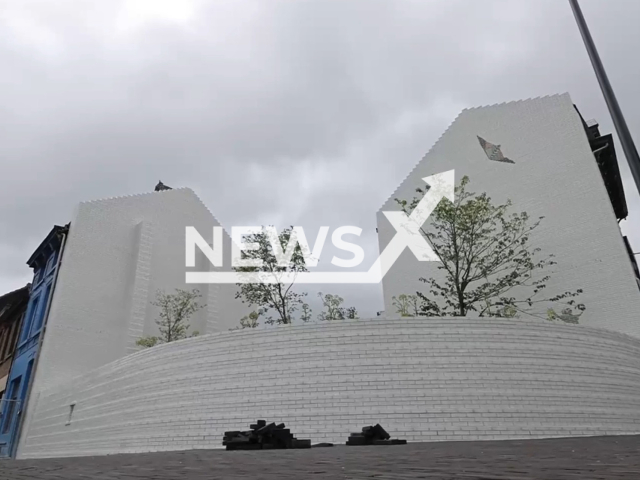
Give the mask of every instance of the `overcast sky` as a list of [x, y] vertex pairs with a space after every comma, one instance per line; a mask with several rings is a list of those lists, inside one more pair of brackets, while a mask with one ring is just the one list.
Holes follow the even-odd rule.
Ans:
[[[0, 0], [0, 293], [19, 288], [32, 278], [25, 261], [54, 224], [67, 224], [78, 201], [151, 191], [157, 182], [193, 188], [224, 225], [304, 225], [313, 239], [319, 225], [362, 227], [368, 267], [378, 253], [374, 214], [463, 108], [569, 91], [585, 118], [598, 118], [604, 134], [614, 130], [569, 6], [566, 0], [213, 0]], [[640, 42], [640, 2], [633, 0], [581, 0], [585, 14], [636, 142], [640, 143], [640, 63], [636, 60]], [[368, 316], [383, 308], [379, 286], [329, 287]], [[622, 226], [640, 251], [640, 202], [617, 142], [631, 216]]]

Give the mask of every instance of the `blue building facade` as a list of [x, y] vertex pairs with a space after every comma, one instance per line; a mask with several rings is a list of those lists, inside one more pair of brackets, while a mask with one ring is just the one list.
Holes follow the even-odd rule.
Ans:
[[8, 379], [4, 398], [0, 406], [0, 457], [11, 457], [15, 455], [21, 424], [27, 404], [31, 381], [34, 375], [40, 346], [52, 296], [69, 225], [62, 227], [56, 225], [27, 262], [34, 272], [31, 294], [18, 339], [13, 362]]

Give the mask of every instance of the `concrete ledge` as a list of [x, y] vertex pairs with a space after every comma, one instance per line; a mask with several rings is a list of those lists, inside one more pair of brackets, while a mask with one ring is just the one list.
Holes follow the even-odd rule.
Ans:
[[182, 341], [132, 354], [63, 385], [40, 393], [30, 403], [32, 421], [24, 428], [18, 458], [94, 455], [209, 448], [220, 448], [223, 431], [242, 429], [259, 418], [285, 423], [298, 438], [311, 438], [313, 442], [344, 443], [349, 433], [379, 421], [395, 437], [416, 441], [510, 439], [632, 434], [640, 433], [640, 340], [601, 329], [536, 321], [461, 318], [439, 319], [362, 320], [220, 333]]

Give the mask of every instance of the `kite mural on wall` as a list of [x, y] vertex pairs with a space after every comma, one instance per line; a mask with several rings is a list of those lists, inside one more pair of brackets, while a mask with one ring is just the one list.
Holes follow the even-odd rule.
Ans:
[[492, 144], [488, 142], [480, 136], [477, 136], [478, 139], [487, 156], [490, 160], [499, 162], [515, 164], [515, 162], [508, 158], [504, 156], [501, 150], [501, 146]]

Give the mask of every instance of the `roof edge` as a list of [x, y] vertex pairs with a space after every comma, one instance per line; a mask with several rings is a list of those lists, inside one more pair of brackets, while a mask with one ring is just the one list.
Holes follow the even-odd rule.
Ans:
[[83, 201], [78, 204], [82, 205], [87, 204], [92, 204], [124, 199], [153, 195], [167, 195], [173, 192], [178, 192], [187, 190], [193, 192], [192, 188], [186, 187], [182, 187], [178, 188], [172, 188], [168, 190], [164, 190], [132, 194], [109, 197], [106, 197], [98, 199]]
[[36, 258], [50, 241], [56, 236], [60, 234], [66, 234], [69, 230], [70, 222], [64, 226], [55, 225], [49, 233], [45, 238], [34, 251], [26, 263], [31, 267]]

